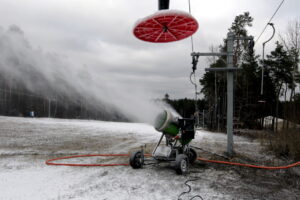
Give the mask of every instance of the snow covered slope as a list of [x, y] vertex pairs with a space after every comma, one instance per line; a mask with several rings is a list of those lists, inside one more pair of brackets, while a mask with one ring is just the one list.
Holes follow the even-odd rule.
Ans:
[[[136, 170], [129, 167], [78, 167], [48, 166], [44, 164], [45, 160], [66, 155], [102, 153], [127, 153], [145, 144], [150, 148], [158, 141], [160, 134], [152, 127], [146, 124], [106, 122], [82, 120], [43, 119], [0, 117], [0, 200], [41, 200], [60, 199], [135, 200], [160, 200], [177, 199], [179, 194], [187, 190], [184, 181], [196, 176], [200, 179], [189, 183], [192, 187], [192, 192], [181, 197], [184, 199], [188, 199], [197, 194], [201, 195], [204, 199], [248, 199], [264, 197], [269, 197], [273, 191], [276, 198], [285, 196], [296, 197], [298, 190], [292, 189], [287, 186], [283, 187], [275, 181], [269, 186], [265, 183], [258, 187], [256, 182], [252, 181], [254, 171], [249, 170], [244, 174], [237, 168], [228, 167], [211, 164], [196, 163], [192, 168], [192, 172], [187, 176], [178, 176], [173, 169], [166, 165], [154, 166], [146, 166], [142, 169]], [[226, 150], [226, 135], [218, 133], [212, 133], [204, 131], [199, 131], [193, 144], [217, 153], [221, 153]], [[235, 147], [240, 151], [244, 150], [246, 155], [267, 156], [260, 153], [260, 146], [258, 142], [241, 137], [235, 137]], [[128, 163], [128, 158], [109, 159], [101, 158], [80, 158], [71, 160], [67, 162], [94, 163]], [[246, 173], [246, 178], [242, 178]]]

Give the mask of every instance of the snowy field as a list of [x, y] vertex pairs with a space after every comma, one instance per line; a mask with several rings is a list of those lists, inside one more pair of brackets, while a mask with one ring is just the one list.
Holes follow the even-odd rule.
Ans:
[[[291, 175], [290, 171], [269, 171], [212, 164], [205, 164], [198, 161], [194, 164], [189, 175], [185, 176], [176, 175], [175, 171], [167, 165], [149, 166], [136, 170], [126, 166], [108, 167], [81, 167], [49, 166], [45, 165], [45, 160], [61, 156], [85, 154], [112, 153], [127, 153], [146, 144], [146, 149], [150, 150], [160, 137], [160, 133], [156, 132], [153, 127], [144, 124], [107, 122], [80, 120], [42, 119], [0, 117], [0, 200], [62, 200], [66, 199], [129, 200], [176, 200], [181, 193], [188, 190], [185, 181], [198, 177], [195, 181], [189, 182], [192, 188], [191, 193], [180, 196], [184, 200], [199, 194], [203, 199], [300, 199], [299, 178]], [[237, 154], [237, 161], [264, 164], [283, 164], [276, 160], [271, 153], [263, 153], [260, 142], [243, 137], [235, 136], [235, 150]], [[213, 133], [205, 131], [198, 131], [196, 137], [192, 144], [214, 153], [221, 154], [226, 150], [226, 135], [219, 133]], [[101, 158], [84, 158], [72, 159], [64, 162], [83, 163], [128, 163], [128, 158]], [[217, 159], [221, 158], [198, 150], [198, 154], [203, 157]]]

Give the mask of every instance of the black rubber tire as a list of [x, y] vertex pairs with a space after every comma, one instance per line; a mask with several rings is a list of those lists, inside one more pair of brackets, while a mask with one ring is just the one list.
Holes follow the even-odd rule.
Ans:
[[196, 161], [197, 157], [197, 154], [195, 150], [191, 148], [190, 147], [188, 156], [189, 160], [189, 163], [192, 164]]
[[180, 175], [185, 174], [187, 174], [189, 169], [189, 164], [188, 157], [184, 154], [179, 154], [176, 158], [175, 163], [175, 167], [176, 173]]
[[135, 169], [142, 168], [142, 167], [144, 163], [144, 156], [142, 152], [143, 151], [139, 151], [132, 153], [130, 157], [130, 163], [131, 167]]

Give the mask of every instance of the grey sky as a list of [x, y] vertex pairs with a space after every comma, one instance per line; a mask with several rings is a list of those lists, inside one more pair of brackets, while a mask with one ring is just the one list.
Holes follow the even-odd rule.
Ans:
[[[193, 97], [193, 87], [189, 82], [189, 75], [191, 68], [191, 44], [190, 39], [166, 44], [154, 44], [141, 41], [135, 38], [132, 33], [133, 26], [136, 21], [157, 11], [157, 0], [25, 0], [0, 0], [0, 25], [5, 29], [14, 24], [20, 27], [24, 32], [26, 37], [34, 48], [39, 48], [47, 52], [54, 52], [83, 66], [87, 66], [95, 73], [104, 74], [106, 81], [116, 81], [126, 87], [146, 90], [155, 97], [162, 97], [167, 91], [171, 98]], [[211, 0], [207, 1], [191, 0], [192, 14], [198, 21], [199, 29], [194, 36], [195, 51], [208, 51], [209, 46], [221, 44], [235, 16], [248, 10], [254, 19], [253, 27], [248, 30], [254, 36], [258, 36], [273, 13], [282, 0]], [[285, 33], [288, 21], [299, 18], [300, 0], [286, 0], [273, 21], [278, 33]], [[170, 9], [176, 9], [188, 12], [188, 0], [170, 0]], [[272, 33], [269, 27], [256, 45], [256, 50], [260, 55], [262, 42]], [[202, 57], [197, 73], [199, 79], [203, 73], [207, 63]], [[268, 52], [274, 45], [268, 43], [267, 50]]]

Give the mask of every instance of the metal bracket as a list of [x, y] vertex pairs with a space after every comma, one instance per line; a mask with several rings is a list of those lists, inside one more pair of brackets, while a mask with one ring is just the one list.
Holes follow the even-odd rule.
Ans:
[[245, 37], [234, 37], [234, 40], [252, 40], [255, 38], [252, 36], [249, 36]]
[[233, 54], [229, 52], [225, 52], [213, 53], [211, 52], [207, 53], [193, 52], [192, 51], [191, 56], [224, 56], [233, 55]]
[[242, 70], [240, 68], [232, 67], [228, 67], [230, 68], [226, 67], [224, 68], [205, 68], [205, 71], [235, 71]]

